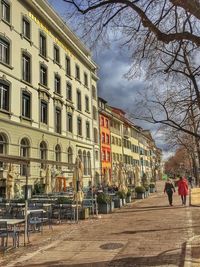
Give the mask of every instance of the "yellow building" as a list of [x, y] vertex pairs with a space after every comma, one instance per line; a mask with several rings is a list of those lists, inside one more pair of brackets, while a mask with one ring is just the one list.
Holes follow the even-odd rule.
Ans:
[[[98, 78], [96, 74], [97, 66], [92, 60], [90, 52], [78, 38], [52, 9], [45, 0], [7, 0], [1, 1], [0, 40], [0, 153], [15, 156], [36, 158], [55, 162], [50, 166], [52, 175], [60, 175], [66, 177], [68, 184], [72, 176], [68, 168], [56, 166], [56, 162], [74, 163], [77, 155], [81, 158], [84, 165], [84, 185], [88, 185], [92, 177], [98, 176], [99, 164], [99, 145], [97, 93], [96, 85]], [[45, 184], [46, 165], [38, 163], [31, 163], [30, 170], [29, 183], [33, 185], [37, 180]], [[21, 187], [24, 184], [26, 169], [16, 165], [13, 170]], [[5, 163], [3, 177], [7, 177]], [[1, 183], [1, 193], [5, 192]]]

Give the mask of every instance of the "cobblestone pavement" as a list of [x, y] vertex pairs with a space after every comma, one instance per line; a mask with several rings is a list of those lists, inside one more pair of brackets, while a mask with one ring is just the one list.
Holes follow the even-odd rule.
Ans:
[[196, 267], [200, 266], [200, 234], [200, 207], [183, 207], [177, 192], [174, 197], [174, 206], [169, 208], [167, 198], [163, 193], [163, 182], [159, 182], [158, 187], [158, 192], [151, 195], [148, 199], [140, 200], [121, 209], [116, 210], [114, 214], [104, 215], [98, 220], [94, 220], [83, 221], [77, 224], [55, 226], [53, 232], [46, 230], [43, 235], [38, 234], [32, 237], [31, 244], [25, 248], [21, 247], [14, 252], [9, 252], [0, 262], [0, 266], [11, 267], [11, 266], [42, 267], [62, 267], [66, 266], [77, 267], [127, 267], [131, 266], [142, 267], [158, 266], [162, 267], [166, 266], [177, 267]]

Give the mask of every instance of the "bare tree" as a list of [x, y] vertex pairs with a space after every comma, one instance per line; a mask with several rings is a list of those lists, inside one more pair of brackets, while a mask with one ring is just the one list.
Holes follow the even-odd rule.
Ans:
[[140, 33], [145, 36], [147, 42], [155, 39], [166, 44], [174, 41], [187, 40], [199, 46], [200, 42], [200, 38], [198, 28], [198, 24], [200, 17], [199, 12], [200, 8], [200, 4], [198, 0], [186, 0], [184, 1], [178, 0], [102, 0], [62, 0], [65, 2], [73, 6], [75, 11], [76, 11], [80, 14], [84, 15], [84, 22], [90, 26], [87, 33], [98, 30], [95, 36], [99, 36], [108, 29], [108, 26], [122, 30], [122, 32], [131, 34], [130, 39], [136, 34]]

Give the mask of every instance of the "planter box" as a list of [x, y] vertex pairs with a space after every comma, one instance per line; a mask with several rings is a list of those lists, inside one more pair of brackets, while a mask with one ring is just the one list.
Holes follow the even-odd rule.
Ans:
[[113, 198], [114, 204], [114, 208], [121, 208], [122, 206], [122, 199], [116, 198], [114, 200]]
[[126, 197], [126, 201], [127, 203], [131, 203], [131, 196], [127, 196], [129, 197]]
[[111, 201], [110, 206], [110, 212], [113, 212], [114, 210], [114, 201]]
[[102, 214], [108, 214], [110, 211], [110, 204], [105, 204], [102, 203], [98, 204], [98, 212]]
[[123, 198], [122, 201], [122, 205], [125, 206], [126, 204], [126, 199]]
[[89, 217], [89, 208], [82, 208], [80, 212], [80, 219], [88, 219]]
[[136, 193], [136, 198], [139, 199], [144, 199], [145, 197], [145, 193]]
[[150, 188], [150, 193], [154, 193], [155, 192], [155, 188]]

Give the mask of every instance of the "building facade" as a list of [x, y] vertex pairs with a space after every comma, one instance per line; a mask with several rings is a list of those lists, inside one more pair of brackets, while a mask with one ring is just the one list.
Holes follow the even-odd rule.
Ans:
[[98, 100], [99, 111], [100, 135], [101, 156], [101, 181], [104, 185], [108, 185], [112, 183], [112, 164], [111, 145], [111, 135], [110, 126], [111, 114], [109, 109], [106, 104], [107, 103], [104, 99], [99, 97]]
[[[0, 153], [25, 158], [37, 158], [43, 160], [50, 160], [54, 162], [50, 167], [52, 172], [66, 177], [68, 183], [70, 183], [72, 175], [70, 164], [74, 163], [78, 154], [84, 165], [84, 183], [86, 187], [93, 177], [99, 176], [99, 125], [97, 113], [98, 109], [97, 96], [97, 82], [98, 78], [96, 73], [97, 67], [91, 58], [91, 54], [83, 44], [54, 11], [45, 0], [1, 0], [0, 27]], [[36, 163], [30, 163], [29, 183], [33, 186], [36, 181], [42, 181], [45, 185], [45, 176], [46, 164]], [[25, 167], [15, 165], [14, 171], [21, 187], [24, 183], [26, 174]], [[69, 167], [57, 166], [56, 162], [69, 162]], [[6, 174], [6, 164], [4, 166], [3, 178]]]

